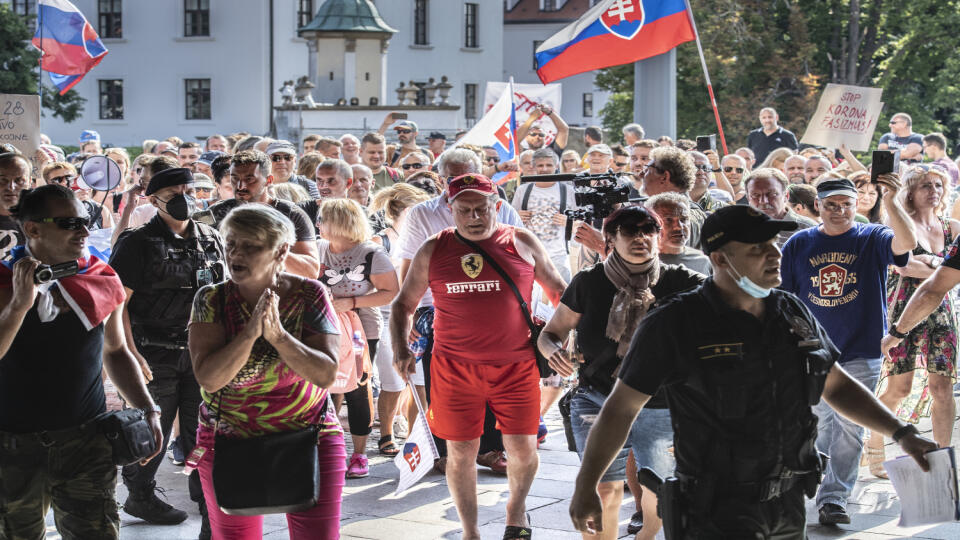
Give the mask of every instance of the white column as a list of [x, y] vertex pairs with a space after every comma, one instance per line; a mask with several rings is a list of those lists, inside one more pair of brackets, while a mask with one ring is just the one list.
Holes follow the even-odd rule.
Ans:
[[357, 67], [356, 48], [356, 40], [349, 38], [345, 40], [344, 67], [344, 97], [348, 103], [352, 97], [357, 97], [356, 88]]

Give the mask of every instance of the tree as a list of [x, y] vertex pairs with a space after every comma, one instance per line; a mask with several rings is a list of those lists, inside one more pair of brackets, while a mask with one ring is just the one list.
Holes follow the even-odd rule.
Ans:
[[[0, 7], [0, 93], [21, 94], [36, 94], [38, 89], [37, 75], [39, 70], [38, 61], [41, 54], [29, 44], [32, 34], [21, 16], [11, 11], [9, 4], [3, 3]], [[78, 118], [82, 112], [86, 100], [73, 89], [61, 96], [55, 88], [44, 84], [41, 110], [46, 109], [53, 115], [69, 123]]]

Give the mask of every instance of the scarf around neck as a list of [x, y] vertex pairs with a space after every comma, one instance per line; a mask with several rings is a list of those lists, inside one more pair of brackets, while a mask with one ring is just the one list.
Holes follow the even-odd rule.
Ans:
[[658, 256], [642, 264], [627, 263], [614, 249], [603, 263], [604, 273], [617, 289], [611, 308], [605, 335], [618, 343], [616, 356], [622, 360], [627, 352], [634, 332], [649, 308], [656, 300], [650, 289], [659, 279], [660, 268]]

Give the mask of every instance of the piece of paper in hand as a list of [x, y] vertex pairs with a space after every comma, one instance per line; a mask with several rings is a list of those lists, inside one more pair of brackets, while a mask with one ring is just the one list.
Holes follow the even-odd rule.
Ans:
[[923, 472], [912, 457], [905, 456], [882, 463], [885, 468], [901, 502], [901, 517], [898, 526], [907, 527], [960, 520], [960, 504], [958, 498], [955, 457], [953, 447], [948, 447], [929, 452], [925, 456], [930, 466], [930, 472]]

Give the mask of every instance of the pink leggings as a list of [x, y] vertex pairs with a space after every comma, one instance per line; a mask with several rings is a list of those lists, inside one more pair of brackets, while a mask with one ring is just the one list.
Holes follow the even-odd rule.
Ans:
[[[346, 457], [343, 436], [338, 434], [328, 434], [320, 437], [318, 447], [321, 488], [318, 503], [315, 507], [307, 511], [287, 514], [287, 522], [291, 540], [308, 539], [334, 540], [339, 538], [339, 524], [341, 512], [341, 500], [342, 490], [345, 483]], [[216, 502], [212, 476], [212, 470], [214, 450], [208, 452], [200, 462], [198, 468], [209, 516], [213, 539], [246, 540], [258, 540], [263, 537], [262, 528], [263, 516], [236, 516], [223, 513]]]

